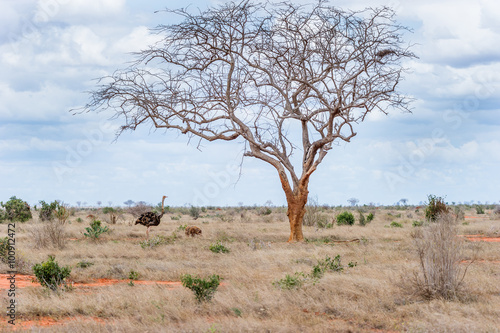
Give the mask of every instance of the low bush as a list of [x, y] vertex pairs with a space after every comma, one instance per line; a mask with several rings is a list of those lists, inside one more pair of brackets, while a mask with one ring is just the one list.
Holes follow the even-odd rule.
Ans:
[[59, 287], [66, 284], [65, 279], [69, 277], [72, 269], [68, 266], [64, 267], [60, 267], [56, 261], [54, 256], [49, 256], [49, 260], [40, 264], [35, 264], [33, 268], [33, 272], [38, 281], [42, 286], [50, 289], [55, 291], [59, 289]]
[[24, 222], [32, 218], [30, 207], [26, 202], [13, 196], [6, 203], [0, 202], [0, 206], [3, 208], [0, 211], [0, 222], [4, 220]]
[[374, 219], [374, 215], [373, 213], [369, 213], [367, 217], [367, 223], [369, 223]]
[[195, 219], [195, 220], [199, 218], [200, 216], [200, 208], [195, 206], [191, 206], [189, 211], [189, 215]]
[[217, 275], [213, 275], [205, 279], [197, 277], [194, 277], [189, 274], [184, 274], [186, 275], [181, 276], [181, 281], [183, 286], [193, 291], [198, 302], [209, 301], [212, 299], [222, 279]]
[[3, 263], [8, 263], [9, 242], [9, 238], [7, 237], [3, 237], [5, 238], [0, 238], [0, 261], [5, 262]]
[[456, 217], [457, 220], [465, 220], [465, 214], [463, 210], [458, 206], [455, 206], [454, 209], [454, 213]]
[[104, 214], [108, 214], [109, 215], [109, 219], [111, 224], [116, 224], [119, 212], [118, 210], [112, 207], [104, 207], [102, 211]]
[[352, 213], [345, 211], [344, 212], [338, 215], [336, 219], [338, 225], [352, 225], [355, 223], [355, 219]]
[[415, 248], [419, 262], [419, 269], [410, 280], [412, 284], [413, 293], [425, 299], [432, 299], [441, 298], [449, 300], [459, 298], [464, 292], [463, 280], [468, 266], [461, 265], [464, 254], [463, 240], [458, 237], [458, 228], [455, 217], [450, 214], [446, 214], [440, 216], [435, 222], [417, 230], [412, 233]]
[[50, 221], [54, 219], [55, 217], [55, 212], [59, 206], [59, 202], [55, 201], [49, 204], [42, 200], [39, 202], [41, 206], [39, 213], [39, 217], [41, 221]]
[[418, 227], [423, 226], [424, 222], [423, 224], [423, 221], [414, 220], [412, 223], [413, 228], [414, 227]]
[[305, 277], [304, 273], [301, 272], [297, 272], [293, 275], [286, 274], [285, 278], [279, 280], [273, 281], [273, 285], [281, 289], [286, 290], [298, 289], [303, 285], [305, 281]]
[[365, 226], [367, 223], [367, 221], [365, 217], [361, 211], [359, 211], [359, 223], [361, 226]]
[[402, 224], [395, 221], [393, 221], [392, 223], [391, 221], [390, 227], [397, 228], [402, 228], [403, 226]]
[[449, 208], [446, 205], [443, 198], [432, 195], [429, 195], [428, 198], [429, 202], [426, 208], [425, 212], [425, 216], [428, 221], [436, 221], [439, 216], [440, 215], [445, 214], [449, 212]]
[[161, 245], [164, 245], [173, 244], [178, 237], [176, 232], [172, 232], [171, 236], [165, 237], [167, 236], [158, 235], [148, 240], [145, 240], [141, 242], [140, 243], [141, 248], [146, 249], [151, 249]]
[[81, 268], [87, 268], [93, 265], [94, 265], [94, 263], [84, 260], [81, 261], [76, 264], [76, 267]]
[[478, 214], [485, 214], [483, 207], [483, 206], [480, 205], [476, 205], [475, 207], [477, 215]]
[[229, 253], [230, 251], [229, 249], [225, 247], [221, 241], [218, 241], [218, 242], [211, 244], [209, 247], [210, 250], [215, 253]]
[[140, 275], [137, 271], [131, 270], [129, 273], [129, 277], [127, 277], [131, 280], [138, 280]]
[[104, 233], [109, 231], [109, 229], [107, 226], [103, 227], [101, 225], [101, 221], [97, 220], [93, 220], [90, 225], [91, 226], [84, 229], [88, 232], [84, 233], [84, 236], [89, 238], [92, 240], [97, 241], [100, 235]]

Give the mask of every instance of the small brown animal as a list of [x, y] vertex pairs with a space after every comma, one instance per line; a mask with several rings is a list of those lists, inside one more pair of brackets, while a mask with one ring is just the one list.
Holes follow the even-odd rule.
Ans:
[[202, 234], [202, 230], [199, 227], [195, 226], [188, 226], [190, 227], [186, 227], [185, 232], [186, 236], [190, 236], [194, 237], [196, 235], [200, 235]]

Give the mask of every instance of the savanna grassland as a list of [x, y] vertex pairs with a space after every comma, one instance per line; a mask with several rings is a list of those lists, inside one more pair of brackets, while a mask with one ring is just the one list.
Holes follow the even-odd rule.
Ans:
[[[285, 207], [240, 207], [236, 208], [213, 208], [195, 212], [185, 208], [172, 208], [163, 217], [160, 225], [151, 229], [150, 243], [145, 244], [146, 227], [133, 224], [135, 217], [127, 211], [120, 213], [115, 224], [110, 223], [110, 216], [99, 209], [86, 210], [71, 208], [72, 213], [63, 225], [58, 245], [50, 240], [44, 241], [43, 226], [48, 221], [41, 221], [37, 212], [33, 211], [33, 218], [24, 223], [16, 222], [16, 250], [19, 280], [23, 274], [32, 274], [33, 265], [47, 260], [51, 254], [61, 266], [71, 266], [70, 280], [75, 284], [70, 290], [51, 291], [34, 284], [16, 290], [17, 314], [16, 321], [18, 330], [57, 332], [486, 332], [500, 332], [500, 242], [471, 241], [459, 236], [461, 252], [459, 268], [466, 273], [458, 295], [448, 300], [439, 297], [427, 299], [415, 292], [414, 278], [420, 267], [415, 242], [416, 231], [427, 226], [414, 226], [425, 220], [423, 207], [379, 207], [345, 208], [315, 207], [314, 214], [308, 216], [304, 232], [307, 242], [288, 244], [289, 229]], [[457, 221], [459, 235], [500, 236], [500, 215], [489, 209], [478, 215], [473, 207], [462, 207], [466, 217]], [[179, 281], [183, 274], [207, 277], [216, 274], [223, 279], [211, 301], [198, 302], [192, 291], [178, 284], [139, 283], [143, 281]], [[95, 240], [83, 235], [91, 220], [90, 213], [110, 229]], [[340, 255], [339, 270], [327, 270], [313, 278], [314, 266]], [[335, 218], [346, 209], [351, 211], [356, 219], [355, 225], [337, 225]], [[202, 229], [202, 236], [186, 237], [183, 228], [194, 225]], [[375, 219], [363, 226], [359, 224], [359, 208], [365, 217], [372, 212]], [[97, 279], [124, 280], [120, 283], [97, 286]], [[0, 290], [4, 310], [9, 301], [6, 290]], [[210, 250], [219, 244], [229, 251], [216, 253]], [[12, 328], [3, 317], [0, 327], [3, 331]], [[10, 269], [2, 262], [0, 273], [5, 273]], [[6, 237], [7, 227], [4, 223], [0, 237]]]

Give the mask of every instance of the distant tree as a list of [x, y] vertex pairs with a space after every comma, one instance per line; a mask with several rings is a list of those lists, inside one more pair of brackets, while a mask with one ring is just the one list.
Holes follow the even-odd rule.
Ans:
[[135, 202], [131, 200], [128, 200], [123, 203], [129, 207], [131, 207], [131, 204], [132, 206]]
[[102, 203], [101, 201], [97, 201], [98, 208], [99, 207], [100, 207]]
[[80, 201], [78, 201], [76, 202], [79, 208], [81, 207], [81, 203], [83, 202]]
[[406, 206], [406, 205], [408, 201], [408, 199], [404, 198], [403, 198], [398, 201], [404, 206]]
[[350, 204], [352, 206], [356, 206], [358, 204], [359, 200], [356, 198], [351, 198], [347, 200]]
[[[321, 1], [307, 6], [284, 2], [254, 2], [245, 0], [240, 2], [224, 2], [218, 7], [192, 13], [185, 9], [167, 10], [185, 19], [178, 24], [160, 25], [154, 31], [162, 39], [136, 55], [136, 61], [133, 65], [102, 79], [100, 88], [91, 93], [91, 100], [81, 112], [115, 110], [115, 116], [124, 122], [120, 131], [135, 130], [142, 125], [149, 124], [156, 128], [171, 129], [207, 141], [224, 140], [243, 140], [245, 144], [245, 156], [254, 157], [268, 163], [276, 169], [287, 200], [290, 229], [289, 241], [303, 241], [302, 222], [309, 192], [308, 188], [310, 177], [336, 142], [341, 140], [348, 142], [356, 135], [354, 125], [364, 120], [375, 109], [387, 114], [390, 107], [407, 111], [409, 99], [396, 89], [405, 70], [402, 65], [402, 60], [415, 57], [407, 45], [403, 45], [403, 34], [407, 29], [394, 21], [394, 11], [387, 7], [371, 8], [360, 11], [345, 11]], [[298, 171], [292, 163], [292, 156], [299, 146], [302, 154]]]

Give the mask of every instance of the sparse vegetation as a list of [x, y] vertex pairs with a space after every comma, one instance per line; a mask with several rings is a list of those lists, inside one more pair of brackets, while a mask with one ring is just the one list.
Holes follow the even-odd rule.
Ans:
[[146, 249], [151, 249], [161, 245], [164, 245], [173, 244], [178, 237], [176, 232], [173, 232], [170, 236], [166, 237], [167, 236], [158, 235], [148, 240], [141, 241], [139, 244], [140, 244], [141, 248]]
[[[464, 241], [464, 237], [454, 237], [462, 244], [462, 254], [456, 267], [461, 270], [460, 278], [470, 264], [455, 297], [450, 302], [437, 294], [430, 299], [413, 281], [416, 275], [424, 282], [417, 250], [411, 235], [440, 222], [426, 222], [423, 208], [411, 218], [395, 207], [358, 207], [353, 208], [337, 207], [321, 207], [322, 213], [331, 216], [347, 211], [353, 213], [357, 223], [349, 227], [335, 227], [331, 229], [306, 228], [307, 243], [301, 245], [283, 244], [286, 208], [273, 207], [273, 220], [267, 223], [259, 213], [259, 207], [239, 207], [249, 221], [241, 224], [237, 208], [207, 209], [203, 229], [204, 238], [175, 237], [181, 223], [163, 223], [156, 227], [149, 241], [144, 241], [144, 228], [133, 226], [134, 216], [123, 214], [124, 221], [113, 226], [112, 237], [100, 237], [100, 242], [91, 246], [81, 239], [84, 226], [76, 222], [65, 224], [67, 246], [62, 250], [49, 245], [38, 248], [30, 232], [35, 227], [49, 225], [48, 221], [41, 222], [36, 218], [19, 225], [16, 231], [16, 263], [23, 274], [33, 274], [32, 264], [47, 261], [47, 256], [55, 254], [60, 266], [71, 265], [75, 291], [61, 296], [35, 288], [23, 289], [21, 282], [17, 296], [27, 318], [54, 318], [81, 317], [84, 331], [97, 331], [106, 324], [118, 331], [154, 331], [159, 330], [205, 332], [209, 326], [206, 317], [217, 318], [218, 331], [243, 331], [252, 326], [256, 331], [275, 330], [295, 331], [297, 327], [290, 316], [302, 322], [307, 331], [313, 319], [315, 331], [331, 331], [331, 315], [316, 315], [316, 313], [343, 313], [347, 319], [339, 324], [353, 332], [374, 330], [395, 331], [436, 331], [436, 319], [443, 320], [439, 331], [459, 331], [464, 327], [481, 332], [495, 331], [500, 313], [500, 300], [496, 296], [500, 290], [495, 278], [498, 256], [497, 243], [480, 243]], [[179, 278], [182, 273], [200, 276], [207, 280], [215, 272], [224, 277], [225, 285], [218, 288], [209, 305], [199, 304], [192, 291], [182, 287]], [[468, 219], [456, 223], [459, 235], [473, 234], [497, 237], [495, 214]], [[80, 218], [87, 224], [103, 211], [89, 208], [77, 210], [72, 220]], [[228, 254], [212, 254], [208, 247], [219, 241], [232, 251]], [[358, 222], [359, 209], [367, 217], [370, 212], [377, 214], [371, 223], [361, 226]], [[120, 281], [115, 285], [108, 285], [98, 288], [81, 286], [98, 283], [104, 278]], [[54, 328], [44, 327], [46, 331], [73, 330], [72, 324], [67, 322]], [[460, 205], [466, 216], [475, 215], [475, 205]], [[233, 223], [220, 220], [215, 214], [232, 216], [236, 212], [238, 217]], [[402, 273], [407, 284], [403, 289], [392, 277]], [[129, 317], [145, 313], [140, 322], [129, 322]], [[192, 225], [194, 220], [186, 213], [182, 224]], [[153, 281], [173, 281], [168, 287], [156, 285]], [[384, 228], [394, 221], [406, 228]], [[140, 272], [139, 281], [131, 279], [130, 271]], [[473, 261], [479, 244], [481, 260]], [[421, 227], [411, 228], [414, 221], [424, 221]], [[344, 242], [358, 237], [360, 242]], [[470, 312], [478, 320], [470, 321]], [[7, 270], [6, 263], [0, 262], [0, 266]], [[103, 323], [92, 321], [96, 316]], [[59, 224], [55, 216], [51, 223]], [[406, 211], [415, 212], [410, 205]], [[190, 207], [181, 207], [187, 213]]]

